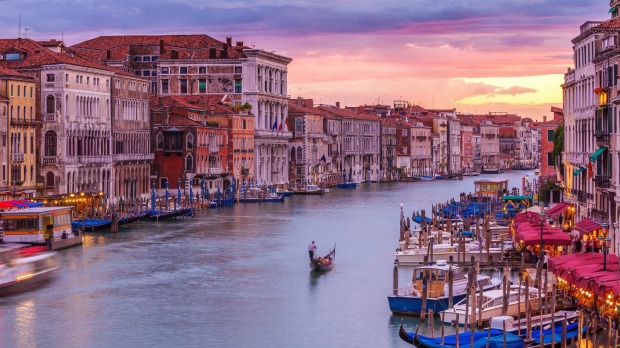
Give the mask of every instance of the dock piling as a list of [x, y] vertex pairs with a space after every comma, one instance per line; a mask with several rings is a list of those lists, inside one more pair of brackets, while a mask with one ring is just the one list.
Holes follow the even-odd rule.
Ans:
[[396, 265], [394, 265], [393, 272], [393, 295], [397, 295], [398, 293], [398, 266]]

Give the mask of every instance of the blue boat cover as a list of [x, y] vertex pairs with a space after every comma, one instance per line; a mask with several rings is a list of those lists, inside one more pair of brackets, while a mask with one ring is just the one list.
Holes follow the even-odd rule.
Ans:
[[[490, 334], [489, 348], [499, 348], [503, 347], [503, 330], [491, 329], [480, 332], [474, 332], [474, 342], [473, 346], [470, 346], [471, 335], [472, 331], [459, 334], [459, 347], [464, 348], [482, 348], [487, 347], [487, 338]], [[445, 336], [443, 345], [441, 342], [441, 337], [434, 338], [430, 338], [418, 335], [418, 339], [425, 345], [435, 348], [449, 348], [456, 347], [456, 335]], [[506, 348], [524, 348], [524, 342], [522, 338], [514, 334], [506, 333]], [[410, 339], [413, 339], [414, 333], [409, 333]]]
[[[422, 220], [422, 216], [420, 215], [418, 215], [413, 218], [413, 221], [419, 224], [421, 224]], [[432, 223], [432, 219], [428, 217], [425, 217], [426, 222], [428, 223]]]

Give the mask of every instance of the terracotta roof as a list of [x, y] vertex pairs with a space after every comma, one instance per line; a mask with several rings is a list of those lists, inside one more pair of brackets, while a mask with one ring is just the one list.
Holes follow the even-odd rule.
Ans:
[[50, 46], [64, 46], [64, 42], [63, 41], [59, 41], [54, 39], [49, 39], [51, 40], [43, 41], [36, 41], [43, 46], [47, 47]]
[[190, 119], [184, 116], [174, 113], [170, 113], [169, 115], [168, 122], [168, 126], [188, 126], [192, 127], [197, 126], [204, 126], [204, 125], [200, 123]]
[[481, 115], [472, 115], [473, 119], [480, 122], [485, 121], [489, 121], [496, 125], [513, 125], [517, 122], [521, 122], [521, 117], [513, 114], [485, 114]]
[[468, 117], [469, 116], [458, 115], [457, 117], [461, 125], [476, 127], [480, 125], [480, 122], [477, 121], [472, 118]]
[[[70, 47], [91, 59], [99, 61], [107, 60], [107, 50], [110, 50], [110, 60], [124, 60], [126, 54], [130, 53], [130, 48], [138, 46], [150, 46], [158, 48], [157, 53], [160, 59], [171, 59], [171, 52], [174, 50], [178, 52], [178, 59], [208, 59], [210, 54], [209, 48], [217, 48], [217, 58], [222, 58], [222, 51], [225, 43], [203, 34], [192, 34], [188, 35], [132, 35], [102, 36], [85, 41]], [[237, 46], [233, 44], [227, 51], [227, 58], [246, 58], [243, 49], [249, 48], [245, 46]], [[163, 41], [164, 53], [159, 51], [160, 41]]]
[[0, 76], [15, 77], [26, 78], [34, 80], [35, 79], [31, 76], [21, 73], [17, 71], [0, 66]]
[[6, 60], [0, 61], [0, 66], [13, 69], [21, 69], [41, 67], [45, 65], [64, 64], [93, 68], [109, 71], [119, 74], [130, 76], [136, 78], [136, 76], [122, 70], [113, 68], [94, 61], [88, 60], [78, 56], [71, 57], [69, 53], [61, 54], [53, 52], [40, 44], [30, 39], [22, 38], [17, 39], [0, 39], [0, 53], [6, 54], [8, 52], [19, 52], [25, 55], [22, 60], [14, 61], [8, 61]]
[[225, 95], [205, 95], [197, 96], [191, 95], [193, 96], [150, 96], [150, 106], [159, 106], [183, 108], [203, 110], [204, 111], [211, 114], [236, 114], [236, 112], [220, 102], [225, 98]]
[[288, 104], [289, 113], [296, 113], [315, 114], [320, 114], [319, 110], [312, 108], [303, 107], [292, 103]]
[[620, 28], [620, 17], [618, 17], [608, 20], [597, 26], [594, 28], [613, 29]]
[[379, 117], [375, 115], [362, 113], [362, 114], [357, 113], [349, 110], [337, 108], [337, 107], [329, 105], [322, 105], [315, 108], [321, 110], [325, 114], [329, 117], [336, 118], [349, 118], [360, 119], [373, 120], [378, 121]]

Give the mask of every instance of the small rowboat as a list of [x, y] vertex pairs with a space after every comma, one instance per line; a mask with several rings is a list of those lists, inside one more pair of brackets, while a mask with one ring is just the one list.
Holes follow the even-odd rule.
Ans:
[[317, 271], [328, 271], [332, 269], [333, 269], [335, 260], [335, 245], [334, 248], [330, 250], [330, 252], [324, 256], [320, 256], [313, 259], [311, 263], [312, 270]]

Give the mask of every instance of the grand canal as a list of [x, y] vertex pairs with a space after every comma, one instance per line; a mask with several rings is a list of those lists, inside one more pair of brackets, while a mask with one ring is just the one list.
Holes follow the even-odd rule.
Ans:
[[[445, 201], [463, 192], [473, 192], [475, 179], [509, 179], [509, 187], [521, 187], [521, 177], [532, 172], [517, 171], [494, 176], [469, 177], [461, 181], [373, 184], [362, 184], [355, 190], [339, 190], [335, 188], [323, 196], [292, 196], [283, 203], [244, 204], [199, 212], [196, 217], [157, 223], [141, 222], [116, 234], [106, 233], [88, 234], [82, 247], [61, 251], [59, 256], [60, 270], [55, 280], [43, 288], [16, 296], [0, 298], [0, 347], [222, 347], [408, 347], [397, 337], [401, 317], [390, 315], [386, 297], [392, 290], [392, 271], [398, 235], [399, 204], [403, 202], [406, 215], [421, 209], [430, 210], [431, 204]], [[309, 271], [307, 244], [316, 240], [321, 255], [337, 244], [336, 268], [329, 273], [317, 275]], [[401, 287], [410, 277], [410, 270], [401, 270]], [[408, 328], [413, 329], [417, 319], [406, 318]]]

